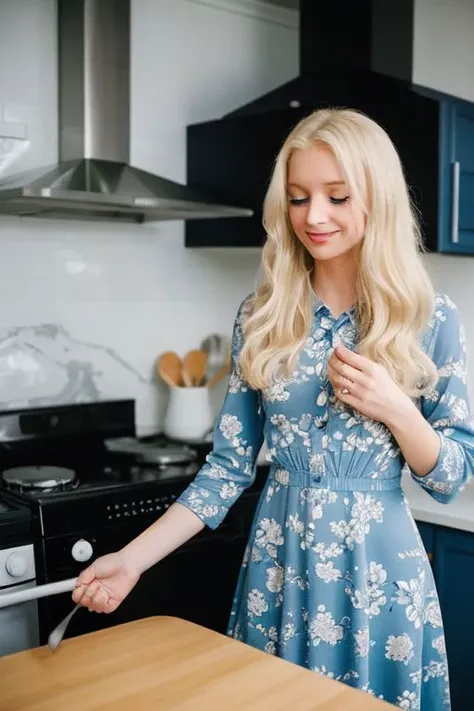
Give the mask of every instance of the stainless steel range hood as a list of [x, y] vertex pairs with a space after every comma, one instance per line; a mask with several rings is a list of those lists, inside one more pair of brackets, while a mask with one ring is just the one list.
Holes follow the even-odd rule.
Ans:
[[0, 180], [0, 213], [23, 216], [87, 219], [114, 219], [144, 221], [173, 220], [252, 216], [252, 210], [228, 205], [189, 186], [185, 186], [132, 167], [129, 163], [130, 133], [130, 0], [58, 0], [59, 164], [22, 173]]

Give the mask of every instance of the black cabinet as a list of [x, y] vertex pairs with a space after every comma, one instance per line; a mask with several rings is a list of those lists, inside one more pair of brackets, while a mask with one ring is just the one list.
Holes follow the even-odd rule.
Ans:
[[286, 97], [283, 87], [272, 100], [272, 94], [220, 120], [189, 126], [187, 132], [188, 184], [207, 190], [229, 204], [236, 204], [253, 209], [254, 217], [191, 221], [186, 222], [185, 243], [187, 247], [261, 247], [265, 237], [262, 221], [262, 205], [275, 158], [283, 141], [293, 126], [303, 117], [315, 109], [327, 106], [349, 106], [368, 114], [385, 128], [399, 151], [413, 201], [420, 215], [425, 246], [430, 251], [474, 253], [474, 105], [425, 89], [387, 78], [375, 80], [372, 74], [370, 86], [355, 77], [342, 82], [300, 80], [294, 97], [289, 87]]

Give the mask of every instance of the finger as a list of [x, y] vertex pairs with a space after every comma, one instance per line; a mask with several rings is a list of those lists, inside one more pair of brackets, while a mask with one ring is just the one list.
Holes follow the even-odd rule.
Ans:
[[78, 584], [72, 593], [72, 597], [73, 601], [77, 604], [81, 603], [82, 599], [87, 588], [87, 586]]
[[95, 593], [91, 599], [89, 609], [97, 613], [102, 613], [107, 609], [107, 605], [109, 600], [109, 596], [107, 592], [102, 588], [98, 588]]
[[342, 378], [345, 382], [356, 383], [362, 386], [367, 385], [367, 376], [362, 372], [343, 362], [336, 358], [332, 364], [331, 364], [329, 369], [332, 373], [330, 371], [330, 377], [338, 378]]
[[89, 585], [85, 589], [82, 597], [80, 602], [85, 608], [91, 609], [92, 601], [93, 598], [99, 588], [99, 582], [95, 580]]
[[359, 410], [359, 405], [360, 407], [362, 401], [361, 398], [347, 388], [335, 390], [336, 397], [343, 403], [354, 409]]
[[350, 350], [344, 346], [338, 345], [335, 350], [335, 353], [338, 359], [355, 369], [365, 373], [371, 373], [374, 364], [367, 358]]
[[77, 585], [89, 585], [94, 580], [96, 576], [95, 574], [95, 570], [93, 566], [89, 566], [89, 567], [83, 570], [80, 574], [77, 581]]
[[333, 386], [334, 390], [339, 390], [347, 392], [353, 392], [356, 387], [362, 387], [358, 385], [352, 381], [351, 381], [344, 377], [335, 373], [330, 377], [330, 381]]

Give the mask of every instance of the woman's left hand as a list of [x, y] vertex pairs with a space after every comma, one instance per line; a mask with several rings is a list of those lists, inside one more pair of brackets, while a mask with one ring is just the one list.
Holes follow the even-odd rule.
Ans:
[[341, 402], [358, 411], [367, 417], [382, 423], [389, 427], [393, 419], [400, 416], [400, 411], [413, 407], [413, 403], [394, 381], [384, 367], [342, 346], [338, 346], [331, 356], [328, 363], [329, 369], [328, 376], [337, 397]]

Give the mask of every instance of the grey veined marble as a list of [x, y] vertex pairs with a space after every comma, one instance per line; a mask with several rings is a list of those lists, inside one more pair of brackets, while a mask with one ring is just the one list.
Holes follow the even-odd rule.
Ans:
[[0, 331], [0, 409], [41, 406], [66, 403], [94, 401], [110, 397], [130, 397], [144, 386], [148, 388], [152, 383], [128, 363], [113, 349], [105, 346], [74, 339], [66, 329], [59, 324], [43, 324], [39, 325], [7, 328]]

